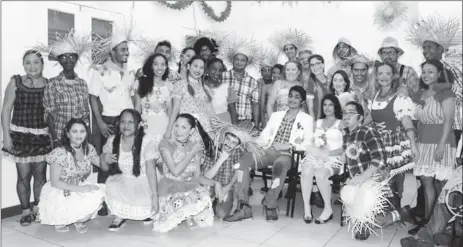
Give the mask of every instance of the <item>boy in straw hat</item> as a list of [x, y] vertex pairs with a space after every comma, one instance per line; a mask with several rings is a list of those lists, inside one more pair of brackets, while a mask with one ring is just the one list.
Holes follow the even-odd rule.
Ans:
[[[127, 65], [129, 54], [129, 49], [128, 44], [131, 40], [131, 30], [127, 30], [119, 28], [113, 24], [113, 31], [111, 37], [107, 39], [102, 47], [98, 50], [100, 61], [94, 61], [97, 63], [93, 68], [89, 87], [90, 103], [96, 124], [94, 125], [93, 140], [96, 146], [98, 153], [101, 153], [103, 146], [109, 137], [115, 133], [116, 119], [124, 109], [133, 109], [132, 95], [135, 78], [135, 71], [127, 69]], [[108, 173], [98, 169], [98, 183], [105, 183], [109, 175]], [[99, 215], [104, 216], [108, 214], [105, 203], [103, 207], [99, 212]]]
[[408, 90], [408, 94], [411, 95], [419, 91], [419, 78], [416, 72], [412, 67], [404, 65], [398, 63], [398, 59], [405, 53], [399, 46], [398, 42], [395, 38], [391, 37], [386, 37], [383, 41], [381, 46], [378, 50], [378, 54], [383, 62], [388, 63], [394, 66], [399, 73], [397, 74], [397, 78], [400, 82], [400, 85], [405, 85]]
[[350, 41], [346, 38], [340, 38], [334, 48], [332, 54], [333, 59], [335, 63], [332, 67], [328, 70], [327, 75], [330, 81], [335, 72], [339, 70], [343, 70], [348, 74], [349, 78], [352, 78], [351, 68], [349, 64], [347, 64], [349, 58], [355, 55], [358, 53], [356, 49], [352, 46]]
[[219, 57], [223, 59], [229, 65], [233, 66], [230, 71], [223, 72], [222, 77], [223, 83], [227, 83], [232, 86], [238, 96], [238, 100], [236, 103], [236, 111], [238, 119], [238, 126], [242, 128], [250, 131], [258, 127], [260, 114], [259, 99], [260, 101], [260, 90], [258, 82], [245, 71], [248, 66], [256, 66], [259, 59], [259, 54], [258, 49], [252, 42], [242, 39], [240, 40], [229, 40], [224, 44], [220, 50]]
[[400, 220], [400, 215], [397, 210], [398, 204], [398, 197], [393, 193], [388, 184], [389, 174], [389, 170], [386, 165], [386, 152], [380, 134], [373, 128], [363, 124], [364, 118], [364, 112], [363, 107], [359, 103], [351, 101], [344, 107], [343, 114], [343, 121], [346, 128], [346, 133], [344, 136], [344, 144], [345, 156], [350, 178], [346, 183], [342, 190], [340, 195], [349, 226], [354, 228], [353, 231], [357, 240], [366, 240], [373, 231], [373, 227], [384, 227]]

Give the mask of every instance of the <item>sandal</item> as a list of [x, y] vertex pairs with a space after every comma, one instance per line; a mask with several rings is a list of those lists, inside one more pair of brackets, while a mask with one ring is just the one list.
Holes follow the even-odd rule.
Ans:
[[21, 217], [20, 221], [20, 225], [23, 226], [29, 226], [34, 220], [33, 215], [31, 214], [27, 214], [29, 215], [25, 215]]
[[55, 225], [55, 227], [54, 227], [56, 232], [63, 233], [67, 232], [69, 231], [69, 227], [66, 225]]

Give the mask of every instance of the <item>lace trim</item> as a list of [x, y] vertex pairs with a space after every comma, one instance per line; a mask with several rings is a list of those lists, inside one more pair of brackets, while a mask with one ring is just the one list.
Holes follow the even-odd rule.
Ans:
[[49, 135], [48, 128], [48, 127], [42, 129], [38, 129], [30, 128], [19, 126], [12, 124], [10, 124], [10, 130], [15, 132], [28, 133], [34, 134], [37, 135]]
[[38, 162], [42, 162], [46, 161], [46, 155], [41, 155], [25, 157], [18, 157], [11, 154], [7, 152], [3, 151], [2, 152], [3, 157], [15, 163], [27, 163]]

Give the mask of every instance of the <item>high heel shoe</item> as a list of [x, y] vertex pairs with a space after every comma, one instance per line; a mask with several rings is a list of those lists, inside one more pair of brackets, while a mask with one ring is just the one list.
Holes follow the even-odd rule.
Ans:
[[323, 220], [322, 221], [319, 217], [316, 221], [315, 219], [315, 224], [324, 224], [333, 219], [333, 214], [332, 214], [327, 218], [329, 219]]
[[303, 219], [306, 224], [310, 224], [312, 222], [313, 218], [313, 214], [311, 211], [311, 215], [309, 219], [309, 217], [304, 217]]

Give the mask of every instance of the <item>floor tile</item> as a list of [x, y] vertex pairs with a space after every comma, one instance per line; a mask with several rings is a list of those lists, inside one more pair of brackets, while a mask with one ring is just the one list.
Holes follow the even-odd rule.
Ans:
[[16, 233], [17, 233], [19, 232], [11, 228], [5, 227], [2, 225], [2, 230], [1, 234], [2, 238], [4, 238]]
[[6, 237], [2, 237], [1, 241], [2, 247], [22, 247], [26, 246], [43, 247], [58, 247], [63, 245], [58, 245], [53, 243], [30, 236], [23, 233], [17, 232], [17, 233], [10, 235]]
[[219, 232], [220, 236], [224, 235], [238, 239], [244, 240], [260, 244], [261, 243], [270, 238], [276, 233], [285, 227], [281, 224], [277, 224], [278, 222], [273, 223], [267, 222], [263, 220], [249, 220], [231, 225], [230, 227], [226, 228]]
[[334, 232], [327, 231], [323, 229], [314, 227], [309, 231], [305, 231], [286, 228], [280, 231], [270, 238], [263, 243], [265, 245], [278, 247], [285, 246], [300, 246], [303, 242], [305, 246], [316, 247], [321, 247], [325, 245], [333, 236], [336, 233]]
[[190, 246], [193, 247], [213, 247], [217, 246], [224, 247], [233, 247], [237, 246], [244, 247], [255, 247], [259, 246], [259, 244], [239, 239], [229, 237], [225, 237], [220, 235], [217, 233], [213, 233], [212, 235], [197, 243], [193, 245]]

